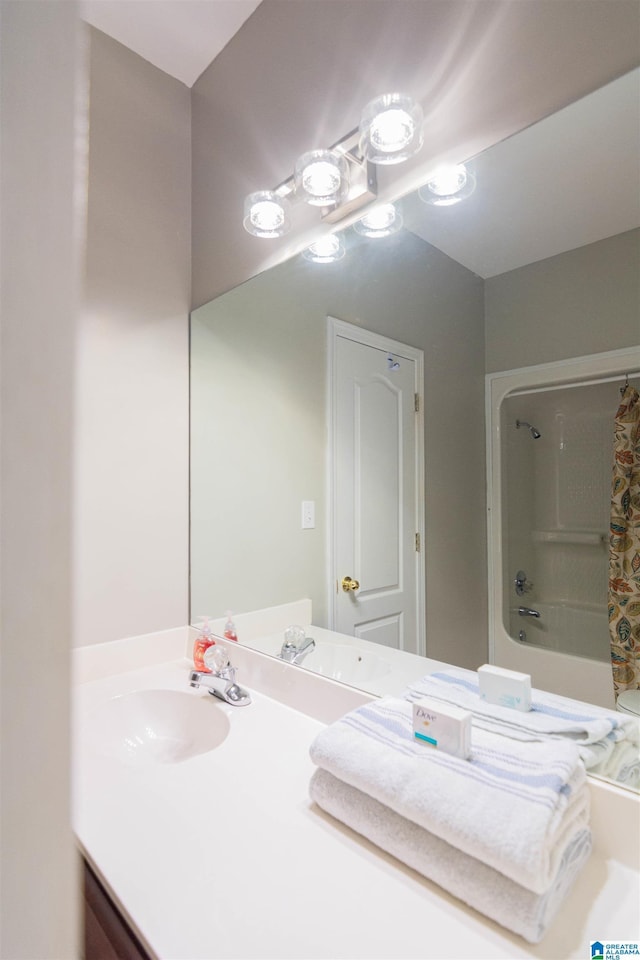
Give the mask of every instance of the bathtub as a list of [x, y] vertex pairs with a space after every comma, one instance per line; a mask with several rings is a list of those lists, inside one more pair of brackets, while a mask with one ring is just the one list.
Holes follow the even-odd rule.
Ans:
[[[511, 607], [509, 618], [511, 636], [524, 644], [536, 646], [562, 654], [567, 654], [602, 661], [608, 664], [610, 659], [607, 611], [601, 606], [582, 606], [559, 602], [551, 603], [531, 601], [530, 605], [540, 613], [540, 618], [520, 617], [517, 606]], [[524, 632], [525, 637], [519, 637], [520, 632]]]
[[[627, 375], [636, 383], [640, 369], [640, 347], [487, 375], [486, 384], [487, 460], [489, 576], [489, 660], [499, 666], [531, 674], [533, 686], [610, 708], [614, 706], [607, 623], [608, 537], [613, 420], [619, 399], [619, 387]], [[539, 611], [540, 618], [518, 616], [519, 605]], [[526, 592], [518, 593], [519, 572], [526, 572]]]

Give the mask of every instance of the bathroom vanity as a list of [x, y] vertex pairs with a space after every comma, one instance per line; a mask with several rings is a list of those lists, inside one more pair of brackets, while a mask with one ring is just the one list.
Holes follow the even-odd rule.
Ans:
[[239, 682], [251, 691], [252, 704], [235, 708], [187, 685], [193, 632], [187, 628], [75, 650], [75, 832], [88, 863], [148, 955], [159, 960], [212, 960], [216, 958], [305, 958], [437, 958], [441, 960], [585, 957], [591, 940], [638, 938], [640, 799], [625, 790], [591, 781], [594, 853], [543, 942], [533, 947], [480, 915], [318, 810], [308, 799], [308, 783], [314, 768], [307, 753], [311, 742], [322, 726], [373, 697], [236, 644], [231, 651]]

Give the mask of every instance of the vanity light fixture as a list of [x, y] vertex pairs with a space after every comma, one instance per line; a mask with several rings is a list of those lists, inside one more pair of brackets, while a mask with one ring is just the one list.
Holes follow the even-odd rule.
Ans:
[[333, 233], [318, 239], [303, 251], [304, 258], [315, 263], [328, 263], [335, 262], [343, 258], [346, 250], [344, 240], [340, 233]]
[[465, 164], [457, 164], [440, 168], [428, 182], [419, 189], [419, 196], [426, 203], [436, 206], [451, 206], [471, 195], [475, 188], [476, 183], [475, 178]]
[[423, 142], [422, 128], [423, 116], [421, 107], [410, 96], [399, 93], [388, 93], [380, 96], [369, 102], [363, 112], [360, 123], [360, 151], [367, 160], [377, 164], [394, 164], [402, 162], [419, 151]]
[[368, 103], [364, 111], [359, 129], [353, 130], [327, 150], [312, 150], [301, 155], [295, 165], [294, 174], [273, 190], [256, 191], [245, 198], [244, 227], [254, 236], [269, 238], [281, 237], [290, 227], [287, 201], [301, 200], [321, 209], [322, 220], [334, 224], [372, 202], [377, 196], [375, 164], [389, 164], [401, 162], [417, 151], [422, 144], [422, 110], [410, 96], [390, 92]]
[[371, 238], [383, 238], [398, 232], [402, 227], [403, 223], [401, 214], [394, 203], [383, 203], [375, 206], [363, 217], [354, 224], [354, 230], [361, 235]]

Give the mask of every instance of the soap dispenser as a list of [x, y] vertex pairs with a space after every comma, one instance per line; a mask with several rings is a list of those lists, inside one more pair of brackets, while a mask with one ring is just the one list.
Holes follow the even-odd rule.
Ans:
[[207, 650], [215, 644], [209, 623], [209, 617], [204, 616], [199, 627], [200, 632], [197, 637], [194, 643], [193, 654], [193, 661], [196, 670], [206, 673], [210, 673], [212, 671], [205, 665], [204, 656]]
[[234, 623], [232, 619], [232, 612], [227, 610], [227, 620], [224, 627], [224, 637], [228, 640], [236, 642], [238, 641], [237, 631]]

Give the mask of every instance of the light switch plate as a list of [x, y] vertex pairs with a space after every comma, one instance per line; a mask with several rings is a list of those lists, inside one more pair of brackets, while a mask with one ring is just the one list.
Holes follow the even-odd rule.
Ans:
[[315, 529], [315, 501], [302, 501], [302, 509], [301, 513], [302, 519], [302, 529]]

